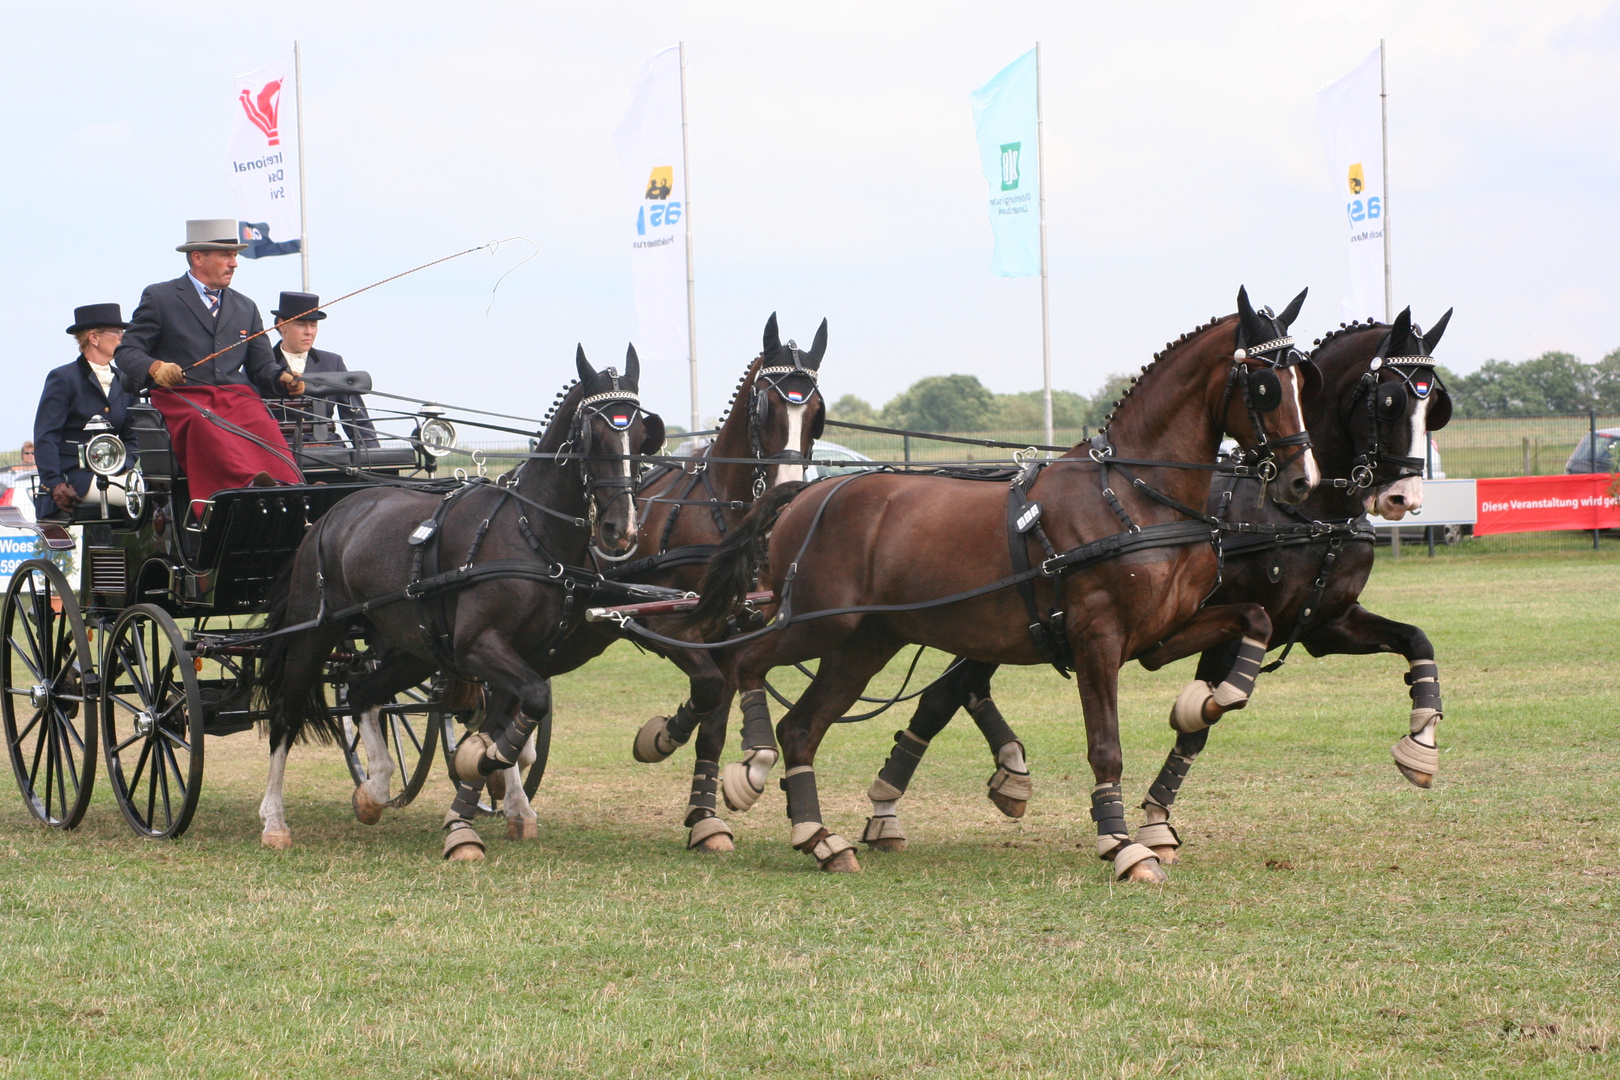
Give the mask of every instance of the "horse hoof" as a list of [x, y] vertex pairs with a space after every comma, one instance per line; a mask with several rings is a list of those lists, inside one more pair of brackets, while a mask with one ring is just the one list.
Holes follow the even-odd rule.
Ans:
[[732, 837], [726, 834], [721, 833], [710, 836], [698, 841], [691, 846], [691, 850], [707, 853], [728, 853], [736, 850]]
[[1396, 767], [1409, 782], [1422, 789], [1432, 789], [1434, 774], [1417, 771], [1396, 761]]
[[1015, 819], [1022, 818], [1027, 811], [1027, 800], [1016, 799], [1010, 798], [1000, 791], [992, 790], [988, 793], [989, 800], [1006, 816]]
[[265, 830], [261, 835], [261, 845], [274, 850], [288, 850], [292, 845], [292, 838], [289, 830]]
[[445, 861], [460, 862], [476, 862], [485, 860], [484, 848], [479, 844], [469, 842], [459, 845], [444, 855]]
[[376, 824], [381, 818], [386, 807], [386, 803], [379, 803], [372, 799], [362, 786], [355, 788], [351, 801], [356, 818], [362, 823], [369, 825]]
[[1124, 875], [1124, 880], [1134, 882], [1154, 884], [1161, 884], [1168, 881], [1168, 876], [1163, 869], [1157, 858], [1148, 858], [1140, 861], [1131, 866]]
[[894, 853], [904, 851], [908, 845], [905, 837], [885, 837], [866, 841], [869, 848], [874, 851]]
[[1169, 867], [1177, 864], [1180, 860], [1177, 848], [1169, 846], [1151, 847], [1151, 849], [1162, 867]]
[[485, 844], [472, 826], [464, 821], [458, 821], [452, 824], [446, 837], [443, 849], [443, 857], [446, 861], [465, 862], [483, 861]]
[[534, 840], [538, 838], [538, 826], [537, 819], [507, 819], [506, 836], [508, 840], [518, 841], [525, 840]]
[[667, 735], [667, 723], [670, 718], [661, 715], [652, 717], [638, 731], [633, 743], [632, 753], [635, 760], [642, 763], [655, 763], [663, 761], [673, 754], [677, 746]]
[[820, 869], [825, 872], [832, 873], [858, 873], [862, 871], [853, 849], [845, 849], [831, 856], [826, 862], [822, 863]]

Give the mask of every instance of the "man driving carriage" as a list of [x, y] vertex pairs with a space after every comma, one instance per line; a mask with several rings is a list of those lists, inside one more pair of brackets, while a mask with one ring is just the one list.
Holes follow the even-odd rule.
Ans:
[[204, 500], [220, 489], [301, 482], [301, 477], [279, 428], [260, 396], [301, 396], [305, 385], [270, 348], [256, 304], [229, 286], [237, 265], [236, 254], [246, 246], [237, 240], [235, 219], [188, 220], [186, 242], [176, 248], [187, 256], [188, 272], [175, 279], [146, 287], [114, 357], [126, 389], [133, 394], [150, 388], [152, 404], [163, 413], [177, 455], [191, 483], [192, 500]]

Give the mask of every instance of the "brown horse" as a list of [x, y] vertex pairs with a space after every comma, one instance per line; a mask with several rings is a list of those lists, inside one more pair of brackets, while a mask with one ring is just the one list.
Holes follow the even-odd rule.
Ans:
[[[827, 729], [907, 641], [987, 662], [1073, 666], [1086, 722], [1098, 855], [1122, 878], [1163, 880], [1153, 852], [1131, 840], [1124, 818], [1117, 711], [1117, 669], [1134, 657], [1152, 668], [1240, 636], [1244, 651], [1211, 700], [1227, 708], [1246, 699], [1272, 629], [1264, 610], [1255, 603], [1200, 607], [1216, 583], [1217, 558], [1200, 511], [1223, 431], [1257, 451], [1263, 475], [1280, 500], [1296, 504], [1308, 496], [1318, 479], [1300, 402], [1314, 373], [1285, 333], [1304, 300], [1304, 292], [1279, 316], [1253, 309], [1240, 289], [1238, 315], [1214, 321], [1162, 352], [1120, 403], [1099, 438], [1054, 461], [1028, 465], [1013, 486], [936, 476], [871, 473], [769, 493], [712, 560], [692, 622], [718, 636], [755, 579], [760, 542], [768, 532], [763, 580], [782, 600], [772, 629], [738, 644], [731, 654], [742, 699], [745, 750], [753, 753], [770, 722], [763, 681], [774, 667], [816, 657], [822, 661], [815, 679], [780, 723], [792, 844], [827, 870], [858, 870], [852, 844], [821, 823], [813, 767], [815, 753]], [[1003, 587], [1013, 575], [1036, 586], [1028, 590]]]
[[[762, 353], [746, 369], [713, 443], [688, 464], [658, 468], [637, 489], [640, 542], [620, 565], [599, 564], [615, 580], [695, 591], [718, 544], [740, 523], [758, 495], [776, 484], [800, 480], [814, 442], [824, 429], [825, 409], [816, 379], [827, 344], [827, 322], [823, 320], [807, 353], [792, 342], [782, 344], [774, 312], [764, 328]], [[648, 645], [677, 665], [689, 678], [690, 695], [671, 716], [655, 716], [643, 725], [632, 746], [635, 759], [644, 762], [664, 761], [698, 731], [694, 770], [686, 817], [690, 849], [717, 852], [733, 850], [731, 830], [715, 811], [719, 764], [735, 688], [707, 652]], [[599, 654], [621, 636], [608, 623], [584, 623], [560, 646], [553, 670], [565, 672]], [[667, 617], [651, 624], [666, 634], [698, 636]]]
[[[1407, 660], [1411, 731], [1392, 747], [1397, 769], [1414, 784], [1429, 788], [1439, 762], [1434, 733], [1442, 714], [1433, 646], [1420, 628], [1379, 617], [1358, 604], [1373, 564], [1373, 534], [1363, 515], [1374, 512], [1392, 521], [1421, 509], [1424, 433], [1445, 427], [1451, 412], [1450, 398], [1434, 376], [1432, 351], [1444, 332], [1449, 311], [1425, 334], [1406, 310], [1391, 325], [1359, 322], [1317, 341], [1311, 356], [1321, 372], [1325, 390], [1305, 404], [1306, 421], [1324, 480], [1304, 503], [1292, 508], [1256, 503], [1256, 481], [1221, 475], [1213, 483], [1207, 511], [1231, 520], [1284, 531], [1231, 536], [1225, 540], [1222, 579], [1211, 603], [1259, 602], [1273, 621], [1273, 647], [1285, 652], [1267, 671], [1281, 665], [1292, 642], [1302, 645], [1313, 655], [1395, 653]], [[985, 734], [998, 766], [988, 785], [990, 797], [1008, 816], [1021, 817], [1031, 788], [1021, 743], [995, 706], [989, 686], [997, 665], [959, 659], [925, 693], [868, 793], [874, 807], [861, 840], [878, 850], [902, 850], [906, 843], [897, 806], [930, 743], [963, 707]], [[1188, 724], [1141, 806], [1146, 818], [1135, 839], [1152, 848], [1165, 866], [1175, 861], [1181, 838], [1169, 821], [1171, 805], [1209, 733], [1202, 714]], [[1231, 650], [1223, 645], [1203, 652], [1196, 679], [1211, 689], [1232, 664]], [[1190, 695], [1205, 696], [1195, 681]]]

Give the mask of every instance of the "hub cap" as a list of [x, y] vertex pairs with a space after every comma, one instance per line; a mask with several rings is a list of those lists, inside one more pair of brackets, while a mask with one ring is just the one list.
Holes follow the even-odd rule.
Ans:
[[42, 707], [49, 701], [49, 687], [42, 683], [31, 687], [29, 691], [29, 698], [31, 706], [37, 709]]

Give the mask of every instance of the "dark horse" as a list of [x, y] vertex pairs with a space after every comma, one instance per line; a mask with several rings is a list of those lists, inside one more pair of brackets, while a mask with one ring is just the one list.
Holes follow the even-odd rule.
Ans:
[[[637, 540], [632, 456], [656, 453], [665, 439], [662, 419], [639, 408], [639, 361], [631, 347], [624, 372], [594, 370], [578, 349], [578, 381], [561, 393], [537, 446], [538, 457], [525, 461], [510, 484], [472, 483], [434, 494], [392, 485], [358, 493], [335, 506], [308, 532], [273, 594], [266, 632], [302, 627], [267, 641], [257, 678], [261, 696], [268, 698], [272, 754], [267, 792], [261, 808], [266, 846], [287, 847], [291, 841], [282, 806], [281, 782], [288, 746], [309, 728], [324, 739], [338, 734], [324, 698], [322, 670], [334, 648], [347, 638], [362, 635], [381, 662], [349, 683], [348, 701], [368, 738], [378, 731], [375, 709], [441, 670], [467, 683], [486, 683], [488, 714], [499, 733], [472, 735], [457, 750], [459, 782], [444, 849], [447, 859], [482, 859], [483, 845], [470, 822], [486, 777], [511, 766], [551, 703], [549, 680], [559, 641], [581, 620], [587, 577], [579, 571], [592, 545], [613, 556], [629, 550]], [[388, 756], [379, 743], [369, 759], [382, 766], [354, 795], [356, 814], [364, 821], [378, 820], [386, 794]], [[434, 575], [457, 568], [465, 575], [452, 588], [432, 589]]]
[[[808, 351], [781, 342], [774, 312], [764, 328], [762, 353], [745, 370], [714, 441], [688, 464], [659, 467], [644, 477], [637, 496], [641, 532], [639, 544], [629, 555], [641, 557], [608, 570], [613, 579], [695, 591], [716, 546], [739, 524], [757, 496], [776, 484], [802, 480], [805, 462], [824, 425], [826, 412], [816, 380], [827, 342], [827, 322], [823, 320]], [[720, 760], [735, 688], [707, 652], [679, 650], [655, 645], [653, 649], [672, 661], [689, 677], [690, 695], [672, 715], [651, 717], [640, 729], [632, 749], [637, 761], [664, 761], [698, 731], [693, 777], [685, 821], [691, 850], [732, 851], [732, 831], [715, 812]], [[566, 671], [597, 655], [622, 636], [608, 623], [585, 623], [558, 648], [556, 671]], [[653, 621], [653, 628], [670, 635], [694, 634], [667, 618]]]
[[[1212, 322], [1165, 350], [1129, 391], [1098, 438], [1053, 461], [1029, 464], [1011, 486], [939, 476], [869, 473], [768, 493], [712, 560], [693, 621], [717, 637], [754, 581], [762, 540], [767, 564], [761, 578], [780, 598], [777, 627], [736, 645], [730, 654], [742, 700], [745, 750], [770, 737], [764, 679], [774, 667], [820, 657], [820, 671], [780, 724], [792, 844], [827, 870], [858, 870], [851, 843], [822, 824], [813, 771], [814, 755], [826, 730], [905, 643], [918, 643], [989, 663], [1073, 665], [1085, 717], [1100, 857], [1113, 863], [1116, 877], [1164, 879], [1153, 852], [1131, 840], [1123, 815], [1116, 672], [1133, 657], [1153, 667], [1241, 636], [1244, 653], [1216, 694], [1227, 705], [1246, 698], [1272, 628], [1263, 608], [1253, 603], [1200, 607], [1217, 580], [1211, 528], [1188, 503], [1203, 504], [1223, 430], [1256, 450], [1280, 499], [1298, 504], [1318, 479], [1299, 402], [1312, 371], [1285, 334], [1304, 299], [1303, 292], [1280, 316], [1254, 311], [1240, 290], [1238, 315]], [[1023, 579], [1039, 585], [1027, 591], [999, 586], [1038, 563]]]
[[[1255, 480], [1219, 476], [1212, 486], [1208, 511], [1232, 520], [1300, 530], [1294, 535], [1243, 534], [1226, 539], [1222, 582], [1211, 603], [1259, 602], [1273, 621], [1272, 649], [1300, 643], [1313, 655], [1395, 652], [1406, 658], [1411, 699], [1410, 730], [1392, 749], [1397, 768], [1413, 784], [1429, 788], [1439, 761], [1434, 732], [1442, 714], [1433, 648], [1421, 629], [1376, 616], [1357, 602], [1373, 566], [1373, 535], [1364, 515], [1374, 512], [1391, 521], [1421, 509], [1424, 433], [1445, 427], [1451, 412], [1450, 398], [1434, 377], [1432, 352], [1450, 318], [1449, 310], [1427, 334], [1412, 323], [1408, 308], [1392, 324], [1352, 324], [1317, 341], [1312, 357], [1322, 374], [1325, 391], [1305, 404], [1306, 422], [1324, 481], [1303, 504], [1292, 507], [1257, 505]], [[988, 737], [999, 767], [990, 782], [992, 800], [1012, 816], [1021, 816], [1025, 806], [1005, 799], [1009, 760], [1023, 761], [1023, 748], [991, 699], [990, 680], [996, 665], [962, 659], [928, 689], [868, 793], [874, 808], [861, 839], [878, 850], [901, 850], [906, 842], [896, 807], [930, 742], [963, 707]], [[1188, 706], [1208, 696], [1233, 660], [1227, 647], [1205, 649], [1180, 710], [1189, 731], [1178, 731], [1177, 745], [1142, 805], [1146, 822], [1135, 838], [1153, 849], [1166, 866], [1174, 861], [1181, 840], [1168, 821], [1171, 804], [1221, 709], [1207, 723]], [[1010, 778], [1028, 798], [1027, 772], [1014, 771]]]

